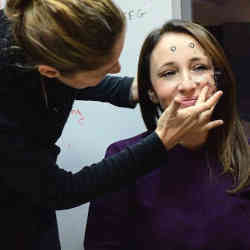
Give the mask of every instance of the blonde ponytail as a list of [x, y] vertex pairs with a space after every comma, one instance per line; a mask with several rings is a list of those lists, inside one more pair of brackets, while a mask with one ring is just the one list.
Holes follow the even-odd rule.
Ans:
[[74, 73], [81, 70], [94, 70], [102, 66], [111, 56], [115, 43], [124, 29], [125, 23], [125, 18], [123, 12], [110, 0], [7, 0], [5, 9], [5, 13], [10, 21], [13, 35], [16, 42], [25, 52], [29, 58], [31, 65], [45, 64], [54, 67], [64, 75]]

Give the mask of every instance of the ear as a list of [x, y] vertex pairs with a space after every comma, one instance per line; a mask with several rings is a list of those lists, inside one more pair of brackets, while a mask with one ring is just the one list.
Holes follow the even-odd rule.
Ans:
[[148, 95], [150, 100], [155, 104], [159, 104], [159, 100], [157, 96], [153, 90], [148, 90]]
[[60, 72], [54, 68], [50, 66], [46, 65], [38, 65], [38, 70], [40, 73], [41, 74], [49, 78], [58, 78], [60, 76]]

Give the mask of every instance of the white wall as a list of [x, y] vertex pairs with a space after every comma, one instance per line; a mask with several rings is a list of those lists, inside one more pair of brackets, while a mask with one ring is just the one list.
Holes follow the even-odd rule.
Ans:
[[0, 8], [1, 10], [4, 6], [6, 2], [6, 0], [0, 0]]
[[6, 0], [0, 0], [0, 9], [4, 7]]

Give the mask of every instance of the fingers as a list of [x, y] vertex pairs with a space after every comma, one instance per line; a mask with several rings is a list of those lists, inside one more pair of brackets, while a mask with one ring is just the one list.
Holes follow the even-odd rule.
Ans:
[[[199, 124], [205, 127], [202, 128], [203, 131], [207, 131], [223, 124], [223, 122], [222, 120], [210, 121], [210, 119], [214, 110], [215, 107], [223, 93], [221, 92], [223, 91], [218, 91], [205, 101], [206, 96], [208, 89], [205, 88], [207, 87], [204, 87], [199, 97], [199, 101], [198, 105], [201, 106], [198, 109]], [[203, 106], [202, 101], [206, 107], [203, 107], [202, 106]], [[204, 110], [203, 108], [204, 108], [206, 109]]]
[[209, 130], [218, 126], [222, 125], [223, 123], [223, 121], [222, 120], [210, 121], [213, 111], [213, 108], [210, 109], [205, 111], [203, 111], [199, 116], [198, 123], [201, 127], [200, 126], [201, 131], [207, 132]]
[[168, 107], [165, 110], [161, 115], [158, 121], [158, 127], [161, 128], [165, 127], [165, 124], [171, 122], [171, 121], [176, 119], [177, 115], [177, 113], [181, 104], [175, 99], [173, 100], [172, 100]]
[[223, 93], [222, 91], [218, 91], [214, 93], [206, 102], [206, 103], [208, 106], [210, 108], [216, 105], [218, 102]]
[[205, 123], [209, 121], [213, 113], [214, 109], [216, 105], [213, 106], [209, 109], [204, 111], [199, 114], [199, 118], [201, 122], [200, 122], [201, 124]]
[[223, 124], [223, 121], [221, 120], [210, 121], [211, 116], [216, 105], [223, 93], [222, 91], [218, 91], [211, 96], [211, 97], [207, 99], [208, 88], [206, 86], [202, 91], [197, 101], [196, 105], [189, 107], [180, 109], [181, 103], [177, 98], [174, 99], [158, 120], [157, 127], [155, 131], [158, 135], [167, 149], [169, 149], [176, 145], [180, 139], [185, 135], [191, 133], [197, 134], [202, 136], [202, 138], [207, 135], [207, 131], [211, 129], [215, 128]]
[[222, 125], [223, 125], [224, 121], [223, 123], [223, 120], [214, 120], [216, 121], [212, 121], [208, 123], [204, 126], [204, 131], [207, 131], [213, 129]]
[[208, 87], [206, 85], [201, 91], [201, 92], [198, 99], [196, 103], [196, 105], [198, 105], [205, 102], [208, 91]]
[[166, 110], [162, 113], [158, 121], [157, 126], [157, 132], [158, 130], [160, 134], [161, 133], [165, 134], [168, 131], [165, 131], [166, 126], [168, 126], [172, 121], [176, 121], [176, 118], [178, 110], [181, 104], [175, 98], [170, 104]]
[[214, 110], [208, 109], [210, 110], [203, 111], [198, 117], [200, 126], [201, 125], [202, 125], [208, 122], [209, 122], [210, 119], [212, 115], [213, 111]]
[[216, 92], [207, 100], [205, 101], [207, 102], [202, 103], [199, 105], [194, 106], [195, 109], [197, 113], [199, 113], [212, 108], [213, 110], [215, 106], [218, 102], [223, 93], [222, 91], [218, 91]]
[[170, 104], [167, 109], [168, 109], [168, 110], [170, 117], [174, 116], [176, 115], [179, 108], [181, 104], [175, 97], [174, 100], [172, 100]]
[[213, 94], [208, 100], [204, 101], [206, 98], [206, 96], [208, 89], [207, 87], [204, 87], [195, 105], [193, 106], [182, 109], [182, 111], [195, 117], [195, 116], [199, 115], [203, 112], [210, 109], [213, 111], [214, 108], [218, 102], [223, 93], [222, 91], [218, 91]]

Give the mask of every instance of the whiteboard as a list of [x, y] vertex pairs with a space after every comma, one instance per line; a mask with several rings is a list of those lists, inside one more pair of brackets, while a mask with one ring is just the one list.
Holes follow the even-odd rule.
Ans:
[[6, 0], [0, 0], [0, 9], [1, 9], [5, 6]]

